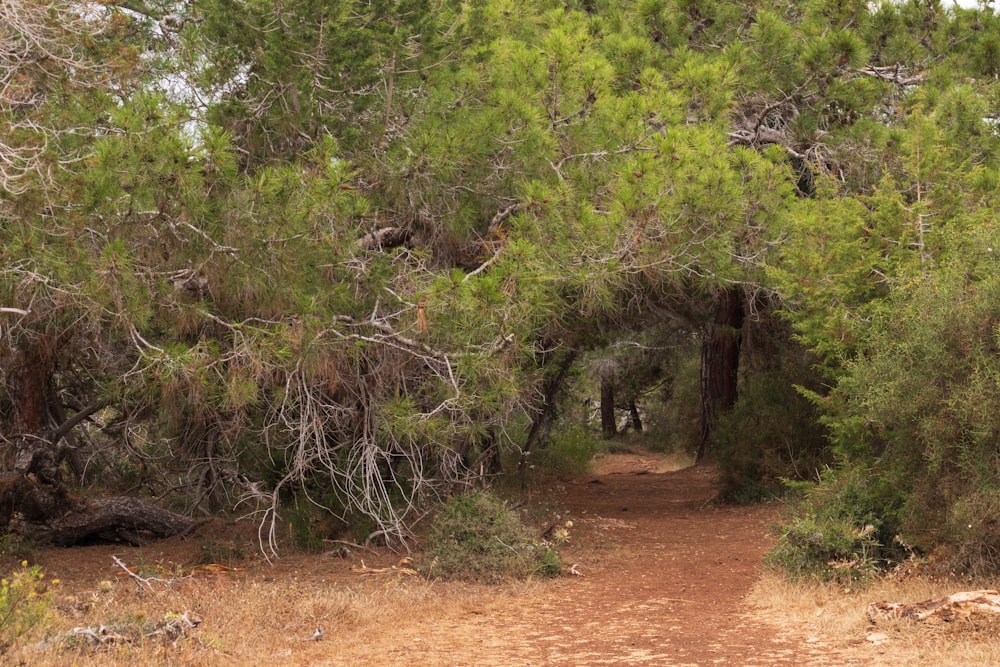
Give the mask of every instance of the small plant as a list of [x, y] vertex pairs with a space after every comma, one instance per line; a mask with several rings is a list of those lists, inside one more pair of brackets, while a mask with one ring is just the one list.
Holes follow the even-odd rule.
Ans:
[[876, 528], [871, 523], [859, 528], [847, 520], [821, 519], [809, 515], [799, 517], [783, 527], [779, 543], [765, 559], [768, 564], [780, 567], [794, 577], [813, 576], [821, 580], [831, 580], [846, 584], [858, 583], [871, 579], [879, 569], [879, 556], [882, 545], [874, 538]]
[[576, 424], [562, 428], [552, 434], [546, 446], [538, 451], [534, 457], [536, 466], [540, 471], [558, 475], [569, 475], [586, 473], [590, 463], [599, 445], [596, 434], [582, 425]]
[[52, 586], [58, 585], [59, 580], [52, 580], [51, 584], [44, 581], [44, 575], [39, 566], [29, 566], [26, 560], [21, 562], [20, 568], [14, 572], [7, 578], [0, 580], [0, 656], [5, 653], [26, 634], [44, 621], [51, 604]]
[[33, 560], [37, 552], [37, 545], [33, 542], [15, 533], [8, 533], [0, 537], [0, 558], [6, 557], [14, 561], [18, 561]]
[[530, 538], [527, 530], [516, 513], [506, 506], [504, 502], [492, 493], [478, 491], [453, 496], [442, 508], [431, 525], [426, 571], [430, 577], [494, 583], [510, 578], [523, 578], [529, 576], [555, 577], [560, 572], [562, 563], [558, 553], [543, 542]]

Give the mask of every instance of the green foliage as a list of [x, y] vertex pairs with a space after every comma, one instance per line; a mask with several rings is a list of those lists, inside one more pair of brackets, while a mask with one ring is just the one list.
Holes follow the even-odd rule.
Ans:
[[887, 563], [898, 560], [902, 554], [896, 541], [897, 509], [891, 505], [892, 495], [879, 480], [873, 479], [870, 471], [856, 468], [839, 472], [827, 471], [818, 485], [791, 484], [792, 488], [802, 493], [801, 497], [793, 501], [791, 518], [778, 529], [778, 543], [764, 561], [794, 577], [812, 577], [846, 584], [863, 583], [884, 569]]
[[474, 491], [453, 496], [440, 508], [431, 525], [426, 551], [426, 573], [429, 577], [495, 583], [508, 579], [532, 576], [553, 577], [559, 574], [562, 560], [553, 548], [530, 536], [516, 513], [507, 507], [503, 500], [488, 492]]
[[826, 432], [818, 422], [816, 406], [794, 388], [794, 379], [783, 373], [773, 371], [753, 375], [746, 380], [741, 390], [741, 395], [733, 409], [721, 417], [710, 448], [722, 471], [722, 492], [729, 499], [739, 503], [750, 503], [779, 496], [786, 490], [783, 479], [801, 480], [815, 478], [816, 472], [828, 463]]
[[925, 551], [947, 543], [958, 552], [955, 567], [980, 571], [995, 561], [987, 555], [1000, 547], [991, 514], [1000, 472], [995, 446], [1000, 427], [995, 406], [1000, 404], [1000, 366], [997, 361], [998, 283], [990, 273], [976, 280], [939, 270], [935, 277], [896, 295], [893, 311], [876, 319], [865, 355], [850, 364], [835, 393], [838, 409], [830, 418], [836, 447], [849, 462], [867, 462], [894, 490], [897, 502], [904, 510], [900, 527], [907, 540]]
[[811, 398], [823, 388], [816, 371], [817, 357], [809, 352], [796, 340], [788, 323], [778, 315], [763, 312], [747, 319], [743, 327], [744, 344], [741, 353], [741, 374], [738, 399], [732, 409], [720, 417], [708, 450], [722, 470], [722, 492], [727, 498], [739, 502], [753, 502], [764, 498], [780, 496], [785, 490], [784, 480], [815, 479], [819, 471], [829, 463], [828, 434], [819, 421], [821, 412]]
[[586, 473], [592, 458], [599, 447], [599, 434], [585, 424], [577, 422], [562, 426], [553, 432], [545, 446], [532, 454], [531, 458], [533, 469], [541, 474], [574, 475]]
[[44, 623], [52, 601], [53, 587], [59, 584], [58, 579], [47, 583], [41, 568], [37, 565], [29, 567], [27, 561], [22, 561], [19, 568], [0, 581], [0, 656], [22, 640], [35, 628]]
[[331, 514], [329, 510], [318, 504], [305, 493], [300, 493], [284, 507], [282, 514], [288, 526], [289, 535], [296, 548], [309, 553], [318, 553], [324, 550], [325, 545], [324, 539], [333, 538], [342, 527]]
[[[661, 392], [642, 401], [672, 443], [693, 448], [699, 434], [698, 335], [711, 320], [707, 296], [724, 286], [774, 297], [764, 308], [782, 311], [820, 370], [745, 362], [740, 403], [722, 422], [715, 444], [733, 494], [746, 498], [773, 491], [778, 477], [801, 478], [828, 459], [814, 415], [818, 409], [846, 472], [859, 465], [891, 481], [901, 524], [925, 546], [970, 540], [960, 527], [979, 524], [977, 554], [994, 548], [987, 517], [994, 498], [997, 386], [994, 259], [1000, 140], [991, 114], [999, 98], [1000, 17], [987, 8], [947, 8], [936, 2], [815, 1], [775, 3], [640, 0], [628, 3], [483, 0], [240, 2], [212, 0], [171, 8], [187, 21], [174, 33], [135, 13], [104, 4], [77, 21], [75, 12], [14, 0], [45, 38], [40, 46], [13, 27], [16, 61], [4, 83], [0, 187], [0, 375], [18, 379], [33, 346], [52, 351], [46, 400], [75, 405], [112, 400], [106, 420], [81, 427], [122, 445], [102, 448], [101, 480], [117, 469], [124, 481], [191, 480], [185, 502], [218, 506], [229, 495], [286, 500], [310, 493], [359, 530], [400, 540], [427, 503], [477, 476], [464, 456], [494, 442], [501, 451], [516, 451], [519, 428], [538, 407], [539, 358], [556, 349], [602, 354], [622, 364], [617, 388], [633, 399], [667, 375]], [[583, 428], [562, 428], [538, 458], [546, 467], [579, 470], [594, 446]], [[0, 420], [7, 429], [18, 421], [18, 390], [8, 380], [0, 389]], [[317, 516], [288, 511], [296, 540], [315, 547]], [[626, 341], [671, 352], [630, 356], [614, 346]]]

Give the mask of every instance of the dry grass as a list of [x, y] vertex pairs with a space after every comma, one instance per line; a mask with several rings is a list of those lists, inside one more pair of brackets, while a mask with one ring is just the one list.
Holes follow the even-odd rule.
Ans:
[[760, 619], [781, 628], [787, 638], [804, 643], [812, 649], [811, 653], [827, 653], [837, 655], [833, 662], [816, 661], [820, 664], [862, 665], [874, 667], [1000, 665], [1000, 638], [995, 626], [990, 628], [967, 625], [947, 627], [897, 620], [871, 625], [866, 615], [867, 605], [876, 601], [914, 602], [947, 596], [958, 591], [996, 587], [998, 582], [974, 582], [916, 577], [903, 580], [886, 579], [862, 590], [847, 590], [840, 586], [810, 582], [790, 582], [774, 574], [765, 574], [746, 599]]
[[[512, 596], [532, 595], [534, 583], [528, 582], [496, 587], [431, 582], [415, 577], [391, 574], [377, 577], [358, 576], [348, 581], [328, 582], [288, 578], [207, 576], [179, 580], [169, 586], [154, 582], [152, 591], [139, 588], [127, 578], [98, 582], [91, 588], [58, 594], [54, 611], [43, 632], [51, 639], [45, 646], [38, 645], [39, 632], [6, 657], [11, 663], [42, 667], [130, 665], [235, 665], [258, 664], [305, 665], [340, 664], [391, 664], [372, 654], [374, 648], [398, 645], [400, 629], [426, 630], [472, 614], [487, 614], [495, 603]], [[114, 626], [119, 634], [130, 628], [137, 637], [146, 629], [183, 612], [201, 618], [203, 623], [188, 635], [174, 642], [154, 637], [94, 649], [78, 639], [67, 641], [61, 638], [74, 627]], [[308, 639], [322, 626], [323, 638], [317, 642]]]

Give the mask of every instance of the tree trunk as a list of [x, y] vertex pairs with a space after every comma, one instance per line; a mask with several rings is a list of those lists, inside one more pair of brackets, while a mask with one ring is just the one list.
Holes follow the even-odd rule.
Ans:
[[121, 496], [87, 500], [75, 500], [57, 516], [45, 518], [39, 521], [30, 521], [26, 518], [15, 517], [11, 525], [13, 531], [38, 543], [59, 546], [70, 546], [94, 540], [124, 542], [139, 546], [149, 539], [166, 537], [183, 532], [194, 524], [194, 520], [133, 497]]
[[13, 426], [15, 434], [19, 436], [40, 434], [44, 428], [48, 399], [49, 379], [53, 370], [54, 358], [44, 339], [26, 342], [26, 347], [15, 354], [16, 361], [12, 366], [8, 375], [8, 388], [13, 401]]
[[14, 471], [0, 473], [0, 530], [16, 533], [43, 544], [70, 545], [93, 539], [123, 540], [136, 544], [145, 536], [160, 537], [174, 534], [191, 526], [193, 520], [135, 498], [111, 498], [85, 500], [73, 497], [61, 479], [58, 443], [76, 425], [104, 404], [96, 403], [81, 410], [51, 431], [46, 428], [46, 417], [50, 402], [50, 378], [53, 371], [54, 357], [45, 342], [35, 342], [18, 353], [8, 374], [8, 389], [13, 399], [14, 451]]
[[617, 433], [617, 427], [615, 415], [614, 398], [614, 385], [612, 379], [602, 375], [600, 387], [600, 406], [602, 433], [603, 439], [612, 439]]
[[735, 404], [737, 397], [738, 372], [744, 315], [742, 295], [739, 289], [729, 288], [720, 295], [716, 316], [704, 335], [702, 344], [701, 375], [702, 420], [697, 457], [698, 462], [704, 458], [707, 443], [715, 429], [719, 417]]
[[546, 375], [543, 383], [541, 405], [538, 411], [534, 414], [529, 432], [524, 445], [519, 463], [519, 470], [524, 470], [531, 451], [537, 447], [541, 448], [544, 442], [545, 437], [555, 417], [558, 396], [563, 386], [577, 355], [575, 349], [564, 353], [556, 364], [554, 371]]
[[637, 432], [642, 432], [643, 428], [642, 420], [638, 411], [635, 398], [632, 398], [629, 402], [629, 409], [632, 427]]

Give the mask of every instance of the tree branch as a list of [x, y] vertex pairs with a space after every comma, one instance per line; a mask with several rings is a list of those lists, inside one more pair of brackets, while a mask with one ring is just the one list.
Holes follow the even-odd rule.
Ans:
[[107, 406], [108, 401], [104, 400], [100, 400], [83, 408], [57, 427], [50, 440], [52, 445], [57, 445], [59, 441], [69, 433], [75, 426], [94, 413]]

